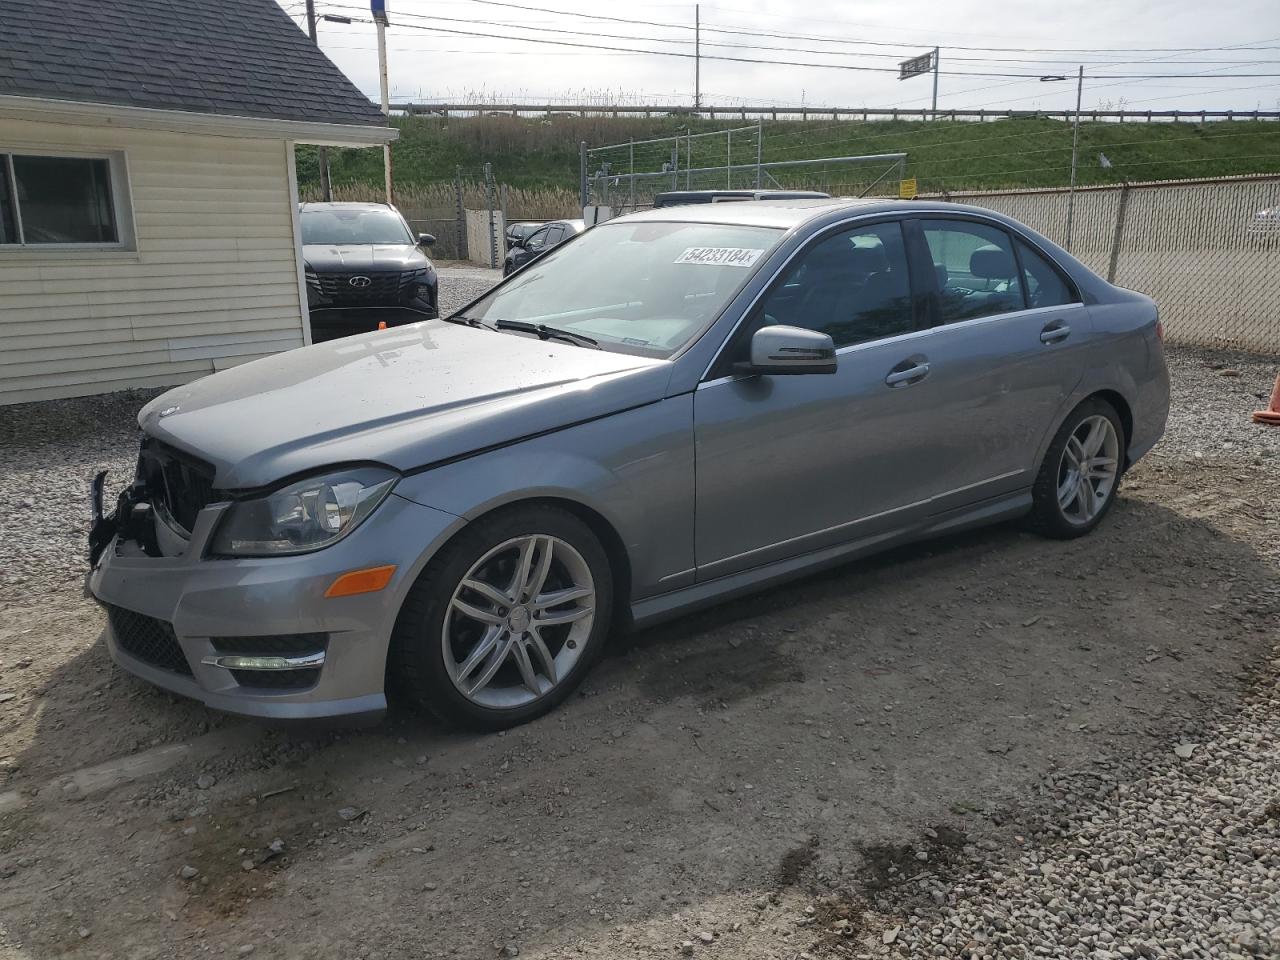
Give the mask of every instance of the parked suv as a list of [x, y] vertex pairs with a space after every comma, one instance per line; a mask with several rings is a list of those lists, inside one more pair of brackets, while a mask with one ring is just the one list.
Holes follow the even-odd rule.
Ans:
[[414, 235], [398, 210], [383, 203], [301, 203], [300, 214], [309, 309], [314, 340], [319, 341], [376, 329], [380, 320], [391, 326], [437, 317], [438, 280], [433, 264], [422, 250], [435, 242], [431, 234]]
[[508, 276], [529, 262], [543, 255], [565, 241], [583, 232], [586, 228], [583, 219], [552, 221], [540, 227], [525, 238], [514, 241], [508, 236], [509, 249], [504, 260], [503, 277]]

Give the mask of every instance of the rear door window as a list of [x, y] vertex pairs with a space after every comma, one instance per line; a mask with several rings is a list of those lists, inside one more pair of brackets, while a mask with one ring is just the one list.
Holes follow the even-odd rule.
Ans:
[[1009, 234], [1002, 229], [971, 221], [946, 219], [942, 220], [921, 220], [920, 224], [928, 247], [941, 300], [941, 323], [952, 323], [1025, 309], [1023, 280]]
[[1050, 307], [1079, 302], [1079, 297], [1067, 282], [1058, 269], [1020, 238], [1016, 242], [1029, 307]]

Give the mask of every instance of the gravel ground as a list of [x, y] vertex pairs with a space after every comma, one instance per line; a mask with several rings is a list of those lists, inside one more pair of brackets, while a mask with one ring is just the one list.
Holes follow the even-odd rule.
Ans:
[[[504, 736], [462, 737], [401, 714], [369, 733], [286, 735], [172, 699], [114, 670], [95, 641], [102, 615], [81, 597], [85, 478], [94, 468], [131, 469], [139, 393], [0, 409], [0, 957], [388, 957], [663, 957], [690, 954], [749, 960], [842, 957], [1280, 957], [1280, 650], [1275, 646], [1280, 615], [1280, 430], [1249, 423], [1278, 370], [1267, 358], [1171, 349], [1175, 409], [1165, 441], [1130, 475], [1115, 514], [1092, 537], [1059, 546], [1001, 527], [872, 560], [635, 637], [604, 662], [577, 698], [550, 717]], [[444, 268], [441, 304], [459, 306], [493, 281], [491, 270]], [[94, 764], [119, 760], [127, 773], [109, 775]], [[902, 610], [915, 611], [910, 630], [898, 629]]]

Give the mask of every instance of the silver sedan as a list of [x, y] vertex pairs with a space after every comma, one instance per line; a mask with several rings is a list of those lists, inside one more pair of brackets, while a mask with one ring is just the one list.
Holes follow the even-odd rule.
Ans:
[[1112, 507], [1123, 472], [1158, 441], [1170, 396], [1156, 306], [1145, 296], [1107, 284], [1061, 248], [1019, 224], [983, 209], [929, 202], [797, 200], [662, 209], [617, 219], [562, 245], [449, 318], [323, 344], [260, 360], [167, 392], [139, 414], [144, 437], [136, 478], [105, 516], [99, 476], [89, 589], [108, 609], [107, 646], [124, 669], [222, 710], [278, 719], [379, 714], [391, 686], [452, 722], [487, 730], [524, 722], [562, 702], [602, 652], [610, 632], [672, 616], [904, 542], [1019, 517], [1050, 538], [1088, 534]]

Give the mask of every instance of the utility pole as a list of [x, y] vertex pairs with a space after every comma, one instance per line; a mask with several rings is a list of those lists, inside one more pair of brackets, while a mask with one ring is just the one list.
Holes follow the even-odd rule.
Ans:
[[1077, 168], [1078, 146], [1080, 115], [1082, 103], [1083, 65], [1078, 67], [1078, 78], [1076, 108], [1073, 120], [1073, 136], [1066, 232], [1066, 249], [1070, 252], [1072, 248], [1074, 204], [1074, 198], [1077, 176]]
[[699, 111], [701, 106], [700, 85], [700, 5], [695, 3], [695, 86], [694, 105], [695, 111]]
[[[371, 9], [376, 23], [377, 33], [380, 80], [381, 109], [384, 115], [389, 115], [389, 86], [386, 42], [385, 33], [388, 22], [386, 7], [386, 0], [371, 0]], [[389, 205], [393, 203], [392, 186], [392, 164], [390, 143], [385, 143], [383, 147], [385, 194], [386, 201]]]
[[[326, 202], [331, 201], [331, 182], [327, 147], [320, 145], [318, 149], [318, 160], [322, 199]], [[308, 34], [312, 42], [318, 46], [317, 25], [315, 6], [315, 0], [306, 0], [306, 12], [308, 28]]]
[[931, 119], [936, 121], [937, 117], [938, 82], [939, 74], [939, 63], [940, 47], [935, 47], [933, 53], [933, 79], [932, 108]]

